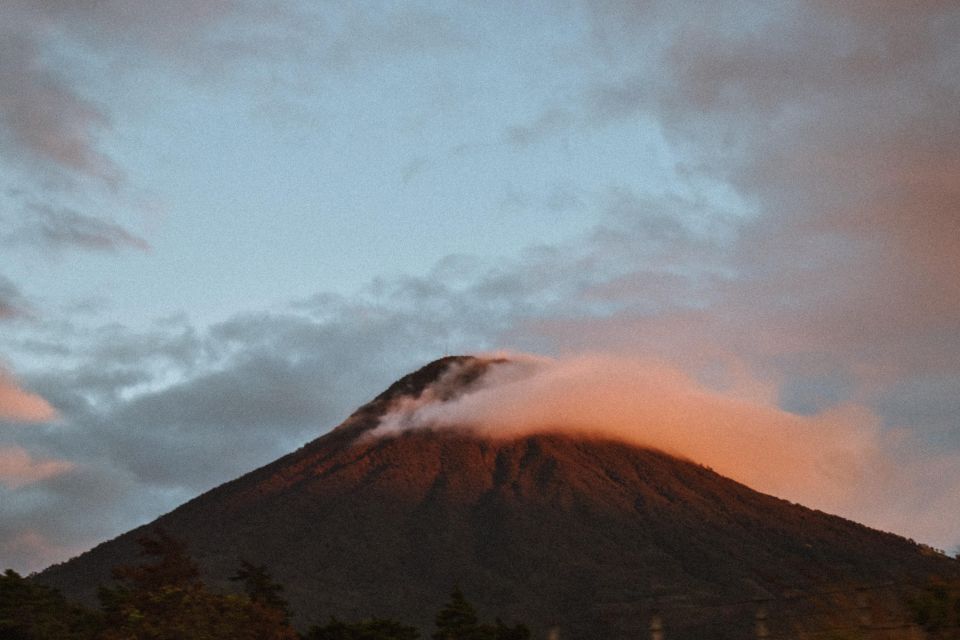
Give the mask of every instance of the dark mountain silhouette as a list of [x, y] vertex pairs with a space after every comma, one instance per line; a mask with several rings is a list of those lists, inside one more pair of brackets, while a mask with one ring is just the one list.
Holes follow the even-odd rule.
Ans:
[[464, 392], [491, 362], [463, 356], [441, 359], [403, 378], [332, 431], [283, 458], [206, 493], [153, 522], [39, 574], [38, 579], [80, 599], [94, 599], [97, 584], [108, 582], [112, 566], [137, 562], [137, 539], [158, 525], [187, 542], [210, 584], [227, 588], [242, 559], [267, 566], [281, 585], [301, 626], [334, 616], [349, 619], [380, 615], [431, 628], [431, 615], [458, 584], [484, 616], [523, 621], [543, 633], [555, 625], [563, 638], [645, 638], [653, 615], [661, 617], [668, 638], [752, 638], [759, 609], [771, 634], [862, 625], [897, 627], [906, 619], [904, 596], [933, 575], [959, 576], [958, 563], [903, 538], [760, 493], [691, 462], [614, 441], [548, 434], [493, 441], [453, 430], [411, 430], [389, 438], [363, 437], [400, 396], [416, 397], [429, 387], [442, 398]]

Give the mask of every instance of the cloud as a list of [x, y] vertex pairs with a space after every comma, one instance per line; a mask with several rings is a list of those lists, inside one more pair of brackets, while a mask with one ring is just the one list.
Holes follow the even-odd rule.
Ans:
[[171, 0], [162, 4], [143, 0], [109, 0], [91, 3], [36, 0], [12, 0], [3, 6], [7, 24], [16, 26], [19, 32], [36, 34], [47, 45], [49, 34], [68, 39], [100, 54], [138, 52], [192, 66], [203, 65], [212, 53], [211, 29], [237, 15], [245, 17], [259, 16], [252, 6], [242, 2], [226, 2], [222, 0]]
[[8, 27], [3, 29], [0, 44], [0, 136], [4, 143], [6, 161], [18, 166], [28, 159], [41, 171], [49, 175], [65, 171], [93, 177], [115, 186], [120, 179], [120, 172], [111, 160], [97, 149], [97, 139], [100, 132], [109, 126], [109, 117], [102, 109], [79, 95], [65, 80], [45, 66], [40, 45], [31, 34], [12, 30]]
[[688, 458], [759, 489], [794, 499], [804, 496], [818, 502], [835, 501], [834, 493], [850, 491], [850, 483], [837, 483], [832, 474], [854, 473], [876, 454], [877, 419], [861, 407], [839, 407], [810, 417], [788, 413], [748, 385], [723, 392], [711, 389], [675, 367], [662, 362], [629, 360], [607, 356], [581, 356], [551, 361], [522, 355], [518, 363], [494, 364], [473, 390], [447, 402], [436, 402], [431, 396], [397, 410], [382, 422], [378, 432], [384, 434], [408, 428], [464, 428], [495, 437], [509, 437], [556, 430], [600, 437], [611, 437]]
[[[268, 462], [325, 433], [396, 378], [450, 348], [486, 342], [492, 317], [480, 318], [466, 299], [462, 307], [445, 287], [422, 287], [414, 280], [383, 283], [378, 292], [350, 298], [322, 294], [286, 310], [238, 315], [203, 330], [181, 319], [157, 323], [148, 330], [135, 330], [115, 324], [97, 328], [42, 320], [31, 330], [43, 339], [45, 330], [67, 348], [63, 353], [39, 347], [29, 355], [46, 363], [30, 376], [30, 386], [56, 405], [62, 415], [57, 430], [0, 428], [0, 436], [15, 437], [19, 446], [77, 465], [72, 472], [0, 493], [0, 541], [15, 541], [32, 532], [50, 543], [46, 551], [21, 549], [3, 560], [19, 570], [35, 570], [54, 560], [66, 559], [57, 553], [80, 550], [151, 519], [210, 488]], [[474, 315], [473, 324], [452, 319]], [[451, 280], [460, 271], [448, 265]]]
[[54, 562], [63, 561], [120, 532], [148, 521], [164, 510], [172, 502], [182, 502], [191, 496], [184, 494], [177, 495], [147, 486], [138, 486], [125, 474], [104, 464], [76, 464], [68, 471], [10, 489], [0, 485], [0, 556], [4, 566], [27, 572], [39, 570]]
[[74, 468], [74, 464], [61, 460], [35, 460], [24, 448], [13, 446], [15, 447], [0, 447], [0, 484], [8, 488], [13, 489], [42, 480], [66, 473]]
[[[879, 3], [858, 3], [841, 10], [827, 3], [795, 2], [760, 8], [751, 3], [732, 3], [697, 17], [660, 13], [654, 4], [643, 9], [646, 20], [658, 19], [670, 36], [654, 57], [660, 70], [617, 59], [618, 73], [586, 90], [585, 106], [599, 124], [644, 113], [655, 116], [691, 171], [729, 184], [758, 204], [757, 222], [744, 229], [730, 265], [740, 274], [737, 305], [763, 291], [776, 310], [787, 295], [811, 322], [793, 335], [817, 335], [848, 352], [876, 359], [885, 350], [884, 365], [902, 361], [901, 345], [924, 332], [955, 356], [958, 342], [941, 338], [960, 328], [960, 286], [953, 275], [960, 266], [960, 194], [953, 176], [960, 167], [960, 126], [953, 114], [960, 87], [957, 71], [960, 49], [951, 33], [960, 26], [960, 9], [948, 3], [924, 3], [904, 11]], [[594, 9], [596, 20], [604, 24], [638, 12], [623, 3], [601, 3]], [[621, 47], [628, 48], [632, 37], [609, 26]], [[909, 364], [920, 367], [930, 354], [925, 348]], [[742, 28], [745, 16], [757, 28]]]
[[34, 203], [25, 207], [20, 216], [20, 224], [10, 231], [0, 236], [3, 243], [11, 246], [24, 245], [52, 249], [77, 249], [95, 251], [111, 252], [126, 248], [131, 248], [146, 251], [150, 248], [147, 241], [115, 223], [81, 213], [70, 208], [56, 208], [43, 204]]
[[17, 566], [38, 567], [46, 567], [58, 560], [76, 555], [84, 549], [73, 549], [62, 547], [52, 543], [42, 532], [30, 529], [24, 529], [7, 536], [0, 537], [0, 557], [4, 558], [5, 567]]
[[[228, 70], [254, 69], [256, 65], [237, 64], [282, 49], [297, 50], [271, 32], [277, 25], [296, 22], [288, 10], [245, 2], [174, 0], [161, 3], [143, 1], [68, 2], [37, 0], [12, 0], [0, 4], [0, 168], [7, 170], [18, 191], [28, 193], [64, 219], [57, 226], [82, 227], [80, 242], [99, 249], [107, 245], [143, 246], [142, 240], [108, 222], [65, 210], [64, 203], [93, 198], [110, 203], [139, 190], [125, 201], [141, 201], [143, 185], [130, 185], [121, 155], [112, 143], [118, 127], [137, 115], [127, 110], [140, 96], [139, 91], [154, 84], [151, 74], [172, 76], [175, 81], [205, 83], [208, 87], [224, 81]], [[62, 228], [50, 229], [50, 215], [42, 222], [56, 241], [63, 239]]]
[[18, 386], [11, 376], [0, 370], [0, 421], [8, 421], [25, 423], [38, 422], [46, 422], [56, 419], [58, 415], [57, 411], [41, 396], [24, 390]]
[[[77, 464], [68, 482], [53, 478], [17, 489], [17, 498], [0, 497], [0, 539], [14, 539], [27, 531], [37, 532], [59, 549], [89, 546], [161, 514], [205, 490], [264, 464], [323, 434], [399, 376], [449, 348], [485, 342], [490, 318], [475, 318], [475, 327], [452, 319], [475, 314], [466, 300], [462, 309], [444, 287], [421, 288], [416, 281], [386, 283], [367, 299], [318, 296], [287, 310], [239, 315], [201, 330], [181, 318], [155, 324], [148, 330], [135, 330], [115, 324], [95, 328], [82, 324], [68, 329], [60, 322], [41, 320], [31, 331], [42, 344], [45, 330], [67, 350], [54, 353], [42, 345], [28, 354], [45, 363], [30, 375], [30, 387], [57, 406], [62, 415], [57, 430], [7, 428], [20, 446]], [[24, 556], [19, 569], [38, 569], [39, 556]], [[63, 515], [76, 510], [76, 522]], [[424, 316], [426, 307], [437, 313]]]
[[[905, 434], [884, 434], [877, 416], [867, 408], [848, 403], [806, 415], [791, 413], [779, 407], [772, 386], [746, 376], [721, 391], [666, 363], [605, 356], [579, 356], [553, 360], [519, 354], [506, 363], [492, 364], [484, 375], [462, 393], [446, 400], [445, 377], [420, 397], [400, 399], [370, 437], [388, 437], [409, 429], [460, 429], [494, 438], [509, 438], [538, 433], [557, 432], [621, 440], [692, 460], [761, 491], [922, 539], [952, 540], [960, 521], [960, 505], [959, 483], [953, 481], [950, 488], [936, 489], [925, 483], [931, 476], [920, 459], [902, 454], [911, 447]], [[960, 470], [960, 455], [939, 455], [936, 471], [956, 479]], [[935, 498], [945, 509], [934, 527], [925, 505]]]
[[29, 307], [23, 295], [15, 284], [7, 278], [0, 274], [0, 321], [30, 316]]
[[[951, 379], [960, 373], [960, 284], [960, 194], [954, 176], [960, 166], [960, 128], [953, 112], [960, 89], [960, 47], [951, 33], [960, 27], [960, 10], [952, 3], [924, 3], [906, 8], [887, 3], [836, 4], [803, 1], [761, 6], [753, 2], [727, 2], [706, 12], [664, 2], [639, 3], [612, 1], [583, 3], [590, 20], [593, 49], [584, 50], [603, 68], [584, 77], [580, 101], [547, 104], [539, 121], [548, 122], [560, 110], [570, 115], [562, 128], [632, 126], [640, 119], [658, 122], [676, 162], [677, 178], [691, 191], [676, 204], [634, 193], [608, 195], [607, 214], [588, 237], [566, 245], [556, 261], [529, 258], [502, 276], [500, 282], [519, 282], [531, 272], [549, 270], [570, 283], [563, 301], [515, 324], [512, 335], [540, 336], [542, 343], [563, 351], [607, 349], [663, 358], [687, 366], [736, 354], [795, 394], [833, 379], [844, 383], [801, 404], [839, 404], [851, 399], [869, 405], [888, 424], [895, 416], [886, 397], [907, 380]], [[695, 218], [700, 199], [713, 204], [704, 229]], [[907, 421], [920, 432], [931, 425], [915, 410]], [[722, 216], [724, 201], [749, 215]], [[575, 263], [588, 277], [563, 271]], [[545, 127], [537, 135], [556, 136], [563, 132]], [[950, 408], [938, 395], [938, 416]], [[948, 442], [957, 445], [955, 424]]]
[[556, 108], [550, 108], [539, 115], [534, 122], [524, 125], [515, 125], [508, 128], [504, 135], [505, 140], [513, 146], [523, 148], [540, 142], [568, 129], [574, 124], [572, 114], [567, 110]]

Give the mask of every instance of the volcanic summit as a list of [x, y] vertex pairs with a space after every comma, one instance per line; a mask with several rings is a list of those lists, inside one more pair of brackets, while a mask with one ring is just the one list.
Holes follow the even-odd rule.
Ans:
[[401, 402], [444, 402], [470, 391], [499, 360], [459, 356], [440, 359], [403, 378], [351, 415], [343, 424], [283, 458], [214, 489], [150, 523], [41, 573], [37, 578], [78, 599], [93, 599], [97, 585], [109, 583], [111, 567], [137, 562], [137, 539], [158, 526], [186, 543], [210, 584], [226, 588], [242, 559], [265, 566], [282, 585], [300, 626], [328, 619], [387, 616], [430, 628], [430, 616], [457, 584], [485, 615], [525, 621], [541, 636], [554, 627], [563, 639], [648, 638], [651, 620], [661, 620], [669, 638], [741, 638], [752, 636], [758, 617], [776, 635], [848, 626], [865, 617], [893, 628], [906, 619], [905, 596], [932, 575], [960, 576], [958, 563], [903, 538], [754, 491], [693, 462], [614, 440], [551, 432], [499, 438], [465, 429], [412, 428], [379, 435], [373, 432]]

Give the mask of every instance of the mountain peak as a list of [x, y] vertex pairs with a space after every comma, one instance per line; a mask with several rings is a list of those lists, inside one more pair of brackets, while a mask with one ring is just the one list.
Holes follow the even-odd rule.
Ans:
[[372, 400], [358, 409], [341, 425], [336, 430], [355, 434], [375, 429], [380, 419], [385, 415], [402, 399], [417, 400], [429, 391], [433, 396], [432, 400], [442, 402], [451, 400], [468, 391], [488, 370], [491, 365], [509, 362], [508, 358], [498, 357], [486, 357], [470, 355], [451, 355], [434, 360], [415, 371], [400, 378]]
[[491, 364], [507, 362], [506, 358], [489, 358], [471, 355], [451, 355], [432, 361], [416, 371], [402, 377], [376, 398], [374, 402], [381, 400], [391, 401], [401, 396], [419, 397], [426, 389], [442, 384], [446, 388], [439, 399], [445, 400], [465, 389], [483, 375]]

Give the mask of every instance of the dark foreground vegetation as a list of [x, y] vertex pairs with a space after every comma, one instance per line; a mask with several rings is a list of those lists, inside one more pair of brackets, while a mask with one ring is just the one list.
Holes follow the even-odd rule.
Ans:
[[[197, 564], [187, 553], [185, 544], [157, 528], [154, 534], [140, 539], [141, 563], [115, 567], [112, 586], [99, 589], [100, 608], [92, 609], [68, 602], [59, 591], [9, 570], [0, 576], [0, 640], [421, 640], [529, 640], [532, 632], [523, 624], [505, 625], [499, 618], [492, 624], [479, 621], [476, 611], [457, 587], [434, 617], [434, 628], [427, 634], [399, 620], [376, 618], [348, 622], [332, 617], [305, 630], [294, 629], [282, 586], [276, 583], [264, 567], [242, 562], [231, 579], [235, 587], [230, 593], [213, 590], [201, 580]], [[914, 621], [930, 640], [952, 640], [960, 638], [960, 580], [932, 579], [904, 602]], [[876, 637], [866, 630], [853, 628], [829, 637], [858, 640]]]
[[[419, 629], [395, 620], [375, 618], [350, 623], [333, 618], [302, 633], [293, 629], [281, 586], [275, 583], [265, 568], [243, 562], [232, 579], [239, 587], [236, 593], [218, 593], [200, 581], [198, 567], [187, 553], [184, 544], [158, 529], [152, 536], [139, 539], [144, 563], [114, 568], [115, 585], [99, 589], [100, 609], [94, 610], [70, 603], [57, 590], [37, 583], [8, 569], [0, 578], [0, 640], [416, 640], [423, 637]], [[530, 632], [524, 624], [509, 626], [498, 620], [493, 624], [481, 623], [476, 612], [459, 589], [454, 589], [449, 601], [435, 615], [435, 630], [428, 636], [434, 640], [529, 640]]]

